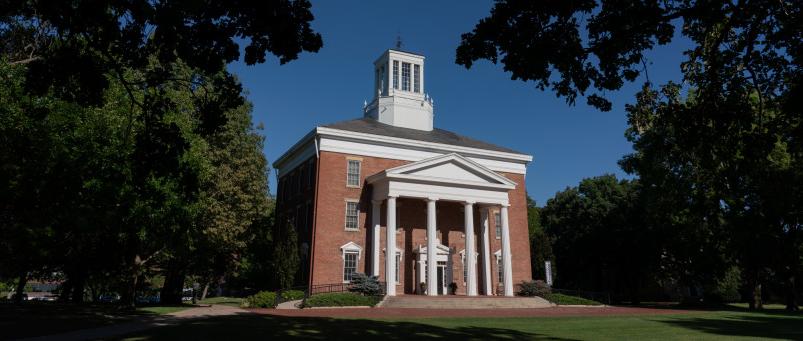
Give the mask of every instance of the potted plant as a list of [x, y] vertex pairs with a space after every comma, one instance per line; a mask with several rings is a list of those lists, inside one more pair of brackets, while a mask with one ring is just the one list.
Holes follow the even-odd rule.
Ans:
[[453, 282], [449, 284], [449, 290], [451, 295], [456, 295], [457, 285], [457, 283]]
[[420, 284], [419, 282], [419, 294], [423, 295], [426, 294], [427, 286], [425, 282], [421, 282]]

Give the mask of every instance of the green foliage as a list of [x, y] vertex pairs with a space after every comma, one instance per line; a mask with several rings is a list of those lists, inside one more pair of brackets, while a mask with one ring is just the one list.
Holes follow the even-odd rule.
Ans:
[[602, 303], [596, 301], [574, 296], [556, 293], [548, 293], [541, 297], [549, 301], [558, 305], [602, 305]]
[[305, 292], [300, 290], [284, 290], [281, 292], [281, 296], [284, 301], [290, 301], [303, 299], [305, 296]]
[[714, 286], [704, 291], [704, 301], [711, 304], [728, 303], [738, 302], [742, 299], [739, 290], [742, 283], [742, 277], [740, 269], [736, 266], [731, 266], [724, 274], [722, 277], [717, 280]]
[[243, 301], [242, 306], [250, 308], [275, 308], [276, 296], [276, 292], [266, 291], [261, 291], [253, 295], [246, 297]]
[[551, 288], [544, 281], [540, 280], [536, 280], [532, 281], [523, 281], [519, 284], [518, 289], [517, 295], [530, 297], [535, 296], [544, 297], [551, 292]]
[[293, 286], [296, 273], [299, 269], [300, 259], [298, 252], [297, 237], [295, 228], [288, 222], [278, 224], [274, 228], [274, 237], [273, 235], [274, 244], [272, 256], [273, 274], [278, 288], [285, 288]]
[[355, 293], [346, 292], [342, 293], [326, 293], [313, 295], [307, 298], [304, 302], [304, 308], [315, 307], [329, 307], [352, 306], [374, 306], [381, 301], [382, 297], [380, 296], [366, 296]]
[[370, 296], [381, 295], [383, 291], [377, 276], [371, 276], [361, 273], [354, 273], [348, 289], [351, 292], [358, 293], [363, 295]]

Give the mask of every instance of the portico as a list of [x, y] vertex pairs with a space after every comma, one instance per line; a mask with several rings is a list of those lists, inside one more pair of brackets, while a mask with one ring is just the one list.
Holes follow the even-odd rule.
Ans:
[[[383, 201], [386, 209], [385, 250], [385, 265], [386, 293], [390, 296], [396, 296], [397, 268], [397, 201], [401, 199], [426, 201], [426, 246], [419, 246], [416, 250], [415, 278], [417, 288], [419, 282], [426, 285], [416, 292], [432, 296], [446, 294], [447, 277], [453, 277], [447, 256], [455, 252], [437, 239], [438, 225], [438, 206], [448, 203], [459, 203], [463, 208], [464, 264], [465, 292], [467, 296], [494, 295], [491, 283], [491, 265], [489, 210], [498, 208], [501, 216], [501, 256], [502, 293], [506, 296], [513, 296], [510, 235], [508, 212], [510, 191], [515, 189], [517, 184], [503, 176], [463, 156], [453, 153], [427, 159], [382, 171], [366, 178], [366, 183], [371, 185], [372, 213], [370, 247], [372, 254], [371, 269], [374, 275], [380, 275], [381, 233], [381, 213]], [[480, 214], [479, 234], [474, 227], [474, 214], [476, 208]], [[483, 287], [478, 287], [480, 276]]]

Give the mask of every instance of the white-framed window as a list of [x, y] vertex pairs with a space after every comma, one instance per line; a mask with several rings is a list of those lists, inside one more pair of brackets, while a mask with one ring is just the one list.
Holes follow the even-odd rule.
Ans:
[[353, 242], [349, 242], [341, 247], [342, 256], [343, 260], [343, 282], [346, 283], [351, 282], [353, 274], [357, 272], [358, 267], [362, 249], [359, 245]]
[[495, 214], [494, 212], [494, 217], [495, 229], [496, 239], [500, 239], [502, 235], [502, 230], [501, 213], [497, 212]]
[[503, 264], [501, 254], [501, 250], [498, 251], [493, 254], [496, 256], [496, 264], [497, 276], [498, 284], [502, 285], [504, 281], [504, 277]]
[[416, 93], [420, 93], [420, 65], [416, 64], [414, 64], [413, 83], [413, 91]]
[[360, 187], [360, 181], [361, 161], [356, 159], [347, 159], [347, 187]]
[[396, 251], [395, 260], [395, 282], [400, 285], [400, 276], [401, 272], [400, 269], [402, 262], [402, 252], [400, 251]]
[[359, 230], [359, 206], [358, 208], [359, 202], [356, 200], [350, 200], [346, 201], [345, 218], [345, 230]]
[[402, 86], [402, 90], [405, 91], [410, 91], [411, 89], [410, 84], [411, 86], [411, 64], [403, 61], [402, 66], [401, 76]]
[[393, 75], [392, 74], [393, 79], [393, 88], [398, 90], [399, 86], [399, 63], [396, 59], [393, 62], [393, 71], [392, 69]]

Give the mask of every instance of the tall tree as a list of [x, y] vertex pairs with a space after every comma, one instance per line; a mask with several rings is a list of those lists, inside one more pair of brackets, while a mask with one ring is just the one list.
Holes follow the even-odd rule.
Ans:
[[[533, 80], [540, 89], [549, 87], [572, 104], [577, 96], [587, 95], [588, 104], [610, 111], [612, 103], [603, 97], [603, 92], [618, 89], [648, 72], [644, 51], [671, 41], [676, 30], [692, 43], [681, 66], [685, 88], [671, 82], [656, 89], [648, 82], [634, 105], [627, 108], [630, 127], [627, 134], [637, 151], [621, 162], [625, 170], [639, 174], [648, 200], [652, 200], [656, 219], [679, 233], [672, 260], [676, 264], [711, 266], [709, 273], [715, 272], [715, 263], [732, 258], [738, 261], [752, 290], [751, 308], [760, 306], [761, 282], [770, 277], [785, 284], [788, 310], [797, 310], [795, 281], [801, 279], [801, 193], [800, 160], [803, 150], [803, 131], [801, 127], [803, 84], [803, 5], [798, 1], [758, 1], [744, 0], [724, 2], [696, 1], [608, 1], [534, 2], [509, 0], [497, 1], [489, 17], [480, 21], [472, 32], [465, 34], [457, 52], [457, 63], [470, 67], [475, 60], [486, 59], [496, 62], [498, 57], [514, 79]], [[703, 277], [706, 271], [694, 271], [685, 277]]]

